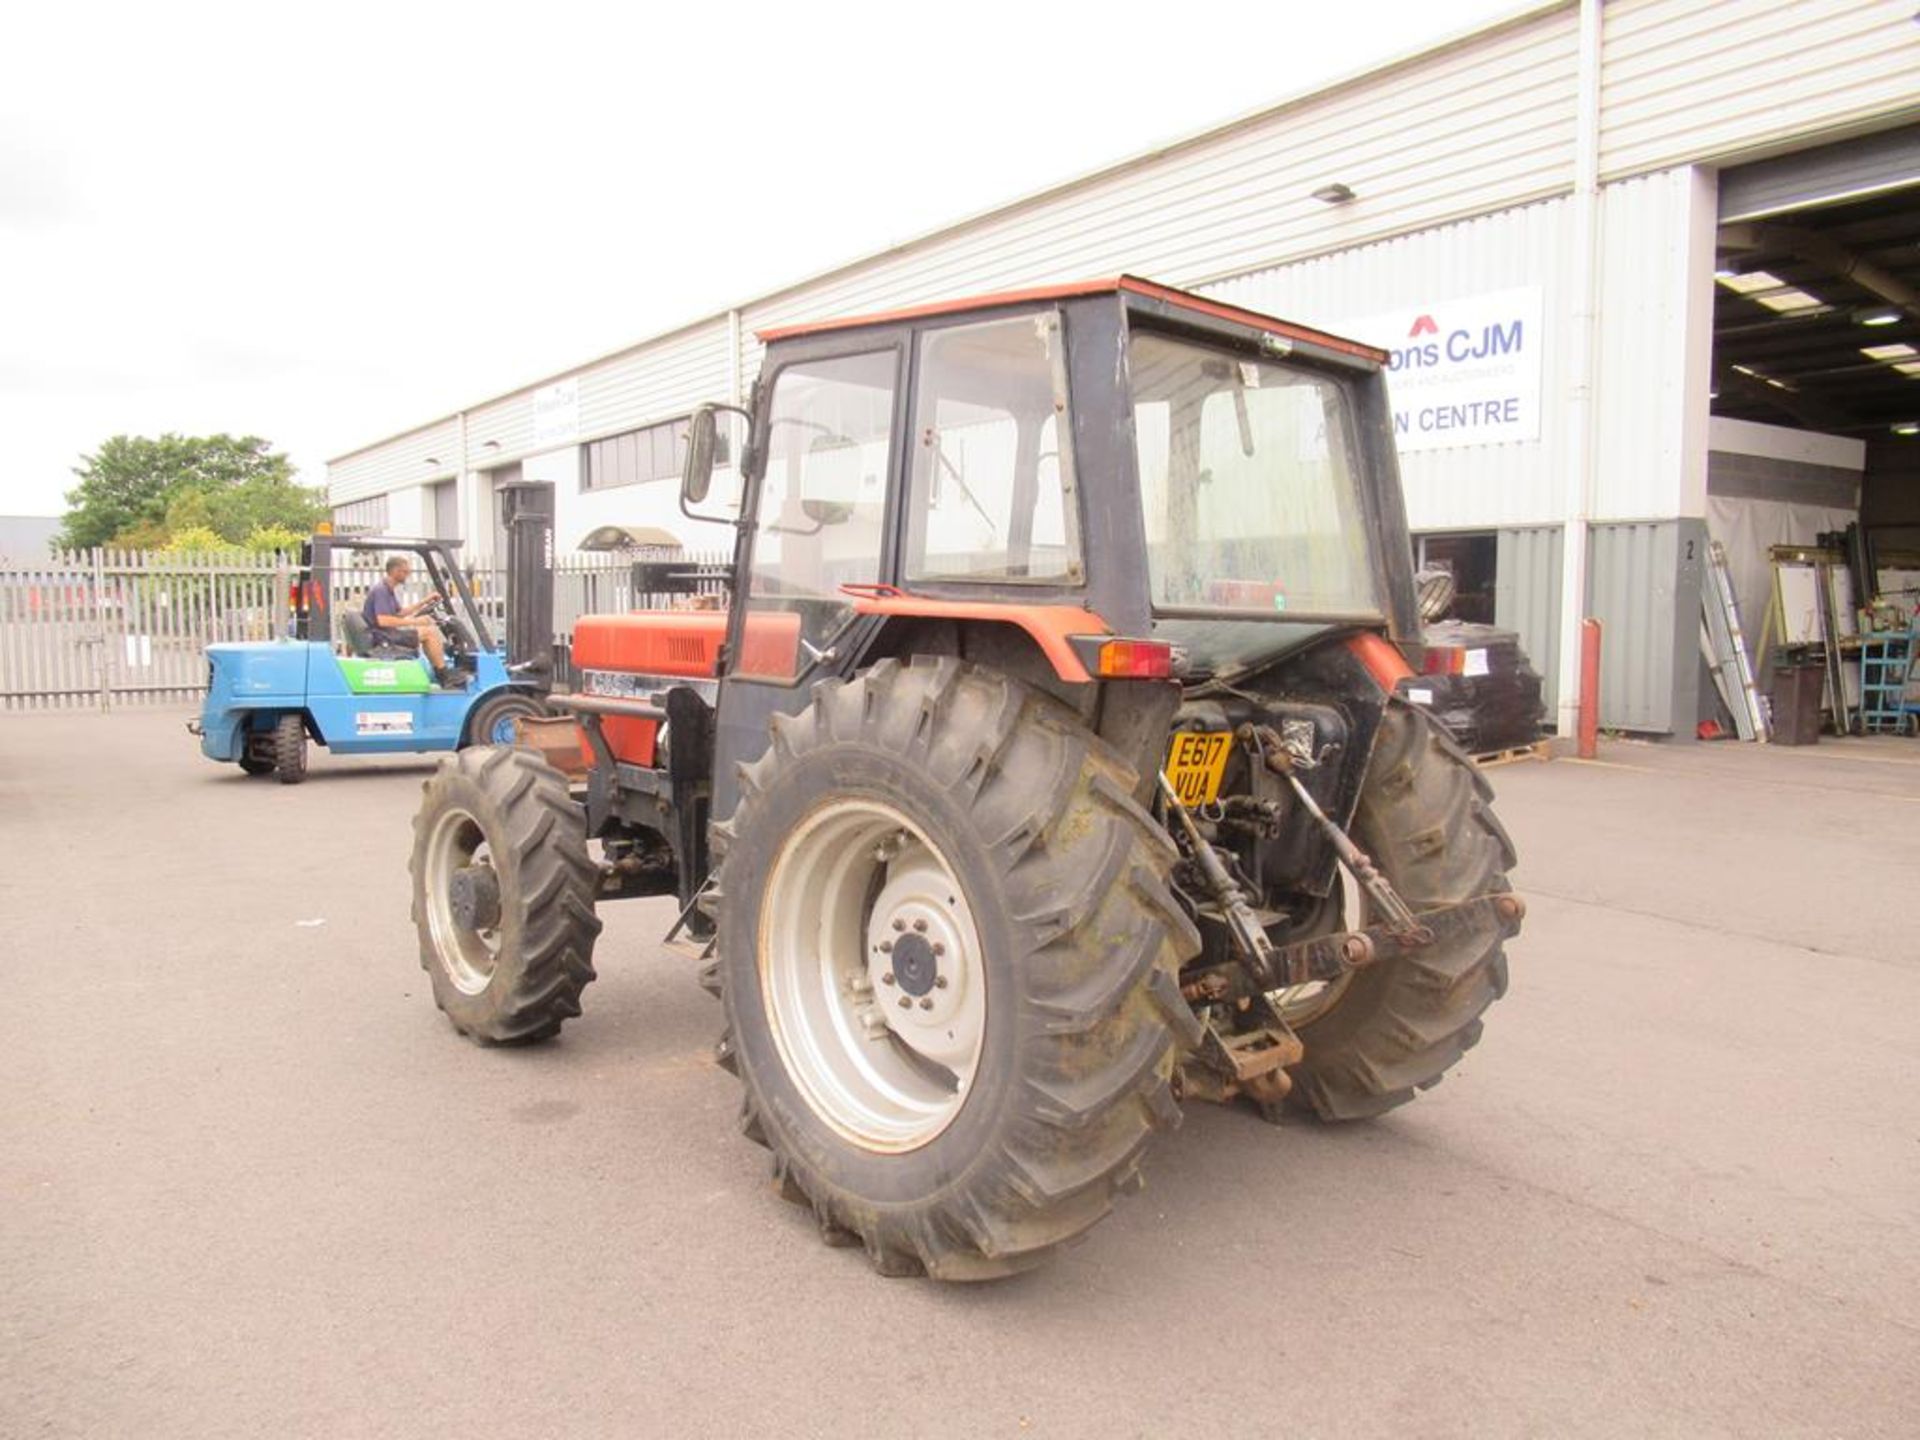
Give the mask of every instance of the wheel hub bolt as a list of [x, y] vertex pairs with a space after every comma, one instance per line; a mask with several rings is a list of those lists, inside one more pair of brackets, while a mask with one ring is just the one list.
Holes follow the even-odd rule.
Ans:
[[882, 940], [877, 947], [879, 953], [891, 953], [893, 948], [893, 943], [889, 940]]
[[945, 947], [943, 942], [936, 941], [932, 943], [932, 952], [936, 958], [945, 955]]
[[885, 972], [882, 977], [882, 983], [889, 986], [896, 985], [896, 976], [891, 972]]
[[907, 928], [904, 920], [897, 917], [892, 920], [892, 929], [896, 932], [902, 932]]
[[[948, 977], [944, 975], [937, 975], [934, 980], [935, 988], [942, 989], [948, 988], [949, 982]], [[938, 947], [936, 947], [936, 954], [939, 953]]]
[[922, 997], [918, 1003], [922, 1010], [932, 1010], [934, 1001], [929, 997]]
[[900, 1008], [905, 1009], [911, 1008], [913, 1003], [911, 999], [912, 998], [902, 995], [897, 1002]]
[[923, 918], [914, 920], [913, 925], [914, 932], [925, 933], [928, 928], [928, 922]]

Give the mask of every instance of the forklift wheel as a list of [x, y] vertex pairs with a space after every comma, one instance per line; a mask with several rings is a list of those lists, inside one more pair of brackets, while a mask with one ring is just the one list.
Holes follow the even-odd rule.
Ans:
[[302, 782], [307, 774], [307, 739], [302, 715], [296, 712], [280, 715], [274, 730], [272, 742], [273, 767], [281, 783], [290, 785]]
[[488, 697], [475, 707], [469, 718], [466, 743], [470, 745], [511, 745], [515, 743], [515, 721], [521, 717], [540, 718], [548, 714], [547, 708], [536, 698], [523, 692], [508, 691]]

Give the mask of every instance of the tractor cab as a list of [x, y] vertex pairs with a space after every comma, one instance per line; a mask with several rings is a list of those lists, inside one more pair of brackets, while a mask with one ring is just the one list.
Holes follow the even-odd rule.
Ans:
[[934, 628], [965, 654], [983, 647], [1045, 684], [1066, 688], [1147, 670], [1222, 683], [1343, 634], [1370, 634], [1411, 645], [1419, 634], [1409, 546], [1380, 350], [1136, 279], [1123, 278], [770, 332], [733, 485], [739, 508], [729, 514], [712, 503], [720, 406], [695, 412], [683, 504], [691, 513], [738, 524], [738, 598], [727, 634], [716, 814], [732, 808], [731, 770], [763, 749], [768, 716], [804, 706], [811, 683], [915, 646]]

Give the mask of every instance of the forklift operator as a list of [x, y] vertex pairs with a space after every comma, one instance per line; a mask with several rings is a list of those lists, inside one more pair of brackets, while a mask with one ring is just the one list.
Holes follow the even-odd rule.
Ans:
[[436, 623], [420, 614], [441, 598], [437, 590], [413, 605], [402, 605], [398, 592], [410, 575], [411, 565], [408, 557], [396, 555], [386, 561], [384, 578], [370, 587], [361, 613], [371, 631], [379, 631], [382, 641], [400, 648], [424, 650], [438, 683], [444, 688], [456, 688], [466, 683], [466, 675], [447, 669], [445, 638]]

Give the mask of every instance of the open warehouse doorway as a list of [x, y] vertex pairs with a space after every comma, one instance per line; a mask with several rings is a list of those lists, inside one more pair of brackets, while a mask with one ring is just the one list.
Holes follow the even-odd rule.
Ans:
[[[1764, 689], [1776, 664], [1836, 652], [1846, 700], [1837, 726], [1883, 730], [1873, 683], [1888, 681], [1873, 663], [1911, 631], [1920, 582], [1920, 126], [1908, 126], [1726, 170], [1720, 177], [1706, 509], [1709, 534], [1724, 546], [1755, 671]], [[1703, 709], [1710, 713], [1715, 691], [1703, 686]], [[1823, 705], [1832, 713], [1835, 693], [1829, 680]]]

